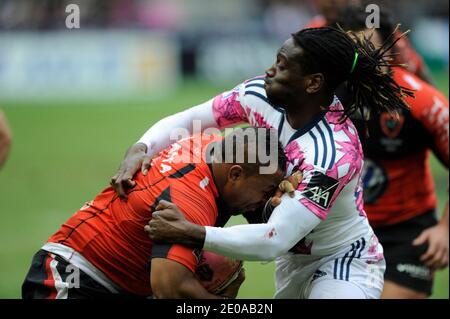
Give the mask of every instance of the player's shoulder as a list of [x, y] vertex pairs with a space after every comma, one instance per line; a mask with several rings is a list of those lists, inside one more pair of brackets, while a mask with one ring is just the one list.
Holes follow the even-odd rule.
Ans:
[[232, 89], [221, 94], [221, 99], [227, 99], [234, 96], [243, 106], [251, 108], [254, 107], [263, 107], [270, 104], [266, 92], [264, 85], [265, 76], [259, 75], [261, 76], [256, 76], [249, 79], [245, 80], [237, 85]]
[[348, 176], [349, 172], [353, 176], [353, 172], [357, 172], [361, 169], [363, 160], [363, 154], [357, 131], [350, 120], [337, 124], [330, 123], [325, 116], [307, 132], [297, 139], [295, 144], [291, 144], [286, 147], [286, 151], [288, 158], [297, 153], [294, 157], [300, 158], [302, 169], [308, 172], [318, 172], [336, 179], [341, 179]]
[[310, 163], [317, 169], [321, 169], [325, 171], [329, 170], [335, 165], [336, 157], [337, 146], [336, 141], [336, 134], [326, 119], [326, 117], [324, 117], [313, 127], [305, 134], [304, 140], [308, 142], [309, 146], [306, 150], [314, 156], [307, 156], [305, 160], [309, 159]]
[[265, 76], [263, 75], [260, 75], [247, 79], [240, 83], [235, 86], [232, 90], [226, 92], [224, 93], [238, 92], [242, 94], [243, 92], [244, 94], [246, 90], [251, 90], [252, 87], [254, 89], [253, 90], [258, 92], [264, 95], [266, 95], [264, 87], [264, 82]]
[[246, 98], [254, 98], [256, 102], [257, 101], [262, 102], [266, 104], [270, 104], [269, 99], [268, 101], [267, 95], [264, 84], [264, 76], [258, 76], [251, 78], [243, 82], [242, 88], [242, 92], [241, 92], [245, 97]]
[[394, 77], [398, 84], [407, 88], [414, 90], [414, 97], [407, 97], [406, 100], [410, 107], [412, 112], [416, 111], [416, 109], [420, 109], [424, 108], [431, 107], [436, 103], [439, 102], [448, 106], [448, 102], [446, 98], [443, 93], [439, 91], [436, 87], [424, 81], [417, 76], [411, 72], [405, 69], [397, 67], [398, 68], [394, 68]]
[[209, 164], [204, 157], [199, 161], [194, 161], [176, 166], [174, 170], [166, 177], [170, 191], [170, 195], [172, 200], [184, 213], [189, 220], [204, 225], [214, 224], [214, 221], [217, 216], [217, 209], [216, 200], [219, 195]]
[[173, 201], [183, 212], [185, 216], [189, 221], [204, 225], [213, 225], [218, 214], [218, 210], [216, 201], [219, 195], [213, 178], [206, 164], [202, 163], [203, 164], [196, 164], [195, 168], [188, 174], [182, 177], [172, 178], [170, 181], [170, 193]]
[[265, 76], [261, 75], [246, 80], [233, 90], [239, 92], [240, 100], [243, 106], [248, 117], [252, 117], [252, 113], [260, 114], [255, 117], [263, 116], [266, 119], [279, 119], [280, 114], [284, 114], [284, 110], [280, 107], [273, 104], [269, 99], [266, 92], [265, 87]]
[[210, 134], [206, 134], [200, 133], [184, 138], [172, 144], [167, 148], [156, 158], [152, 161], [152, 170], [157, 170], [160, 176], [172, 181], [182, 180], [185, 185], [191, 182], [195, 182], [204, 175], [207, 176], [211, 175], [208, 164], [211, 160], [210, 155], [212, 148], [215, 144], [223, 139], [222, 135]]

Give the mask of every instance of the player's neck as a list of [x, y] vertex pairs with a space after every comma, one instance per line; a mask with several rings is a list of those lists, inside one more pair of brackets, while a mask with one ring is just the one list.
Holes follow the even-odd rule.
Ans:
[[291, 127], [295, 129], [300, 129], [306, 125], [314, 118], [320, 113], [324, 111], [324, 108], [328, 108], [332, 101], [329, 97], [312, 97], [307, 100], [301, 101], [296, 102], [289, 105], [286, 105], [285, 109], [287, 114], [287, 120]]

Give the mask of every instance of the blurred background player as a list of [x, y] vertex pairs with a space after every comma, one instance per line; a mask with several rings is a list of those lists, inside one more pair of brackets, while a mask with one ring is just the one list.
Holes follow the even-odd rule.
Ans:
[[[139, 173], [136, 177], [136, 186], [129, 194], [126, 202], [119, 199], [112, 188], [107, 188], [92, 201], [86, 204], [62, 225], [35, 256], [22, 288], [22, 298], [48, 298], [52, 299], [122, 297], [189, 298], [222, 298], [206, 291], [194, 275], [201, 252], [178, 245], [155, 245], [144, 232], [144, 228], [161, 200], [174, 201], [190, 221], [203, 225], [214, 225], [221, 220], [221, 214], [226, 214], [251, 211], [265, 203], [275, 191], [285, 175], [286, 158], [276, 138], [270, 137], [270, 130], [248, 128], [230, 134], [224, 138], [211, 135], [197, 135], [174, 144], [154, 159], [152, 167], [146, 176]], [[243, 279], [243, 272], [237, 283], [232, 284], [222, 293], [225, 297], [234, 298]], [[274, 164], [274, 174], [259, 174], [259, 168]], [[265, 154], [267, 162], [262, 163], [259, 154]]]
[[[409, 71], [399, 67], [395, 67], [385, 71], [392, 72], [395, 80], [401, 85], [415, 90], [415, 98], [405, 97], [410, 109], [401, 109], [396, 117], [385, 112], [372, 114], [367, 124], [360, 116], [353, 119], [360, 135], [365, 156], [364, 191], [365, 208], [370, 222], [383, 247], [387, 265], [383, 298], [425, 298], [431, 295], [435, 271], [448, 266], [449, 250], [448, 198], [441, 219], [438, 223], [436, 214], [437, 200], [429, 160], [431, 151], [448, 170], [449, 160], [449, 119], [448, 102], [444, 95], [435, 88], [420, 79]], [[346, 30], [364, 31], [366, 36], [371, 36], [372, 41], [377, 49], [393, 33], [394, 26], [388, 13], [382, 12], [380, 29], [366, 29], [365, 23], [366, 15], [363, 7], [349, 7], [343, 10], [336, 21]], [[368, 130], [369, 138], [365, 137]]]
[[362, 0], [313, 0], [312, 2], [315, 8], [318, 13], [304, 28], [318, 28], [323, 27], [329, 25], [331, 21], [335, 21], [339, 15], [339, 10], [344, 7], [351, 6], [358, 6], [362, 4]]
[[[320, 14], [307, 24], [304, 28], [313, 28], [326, 26], [340, 17], [342, 8], [349, 6], [357, 7], [360, 6], [365, 10], [365, 6], [373, 3], [373, 1], [357, 0], [314, 0], [315, 7]], [[410, 71], [428, 83], [433, 83], [428, 69], [422, 58], [415, 50], [407, 37], [404, 37], [397, 42], [393, 50], [396, 55], [394, 57], [394, 63], [399, 64], [405, 64]], [[380, 11], [387, 10], [386, 6], [382, 6]], [[370, 11], [365, 13], [367, 18]], [[401, 33], [400, 31], [397, 34], [398, 37]]]
[[10, 129], [4, 113], [0, 108], [0, 170], [4, 163], [5, 163], [10, 150], [12, 137]]

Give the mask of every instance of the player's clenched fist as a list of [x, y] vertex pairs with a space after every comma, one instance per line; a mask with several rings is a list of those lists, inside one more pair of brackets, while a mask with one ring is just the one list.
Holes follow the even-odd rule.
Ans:
[[[182, 243], [194, 247], [202, 247], [203, 245], [205, 232], [204, 227], [188, 222], [176, 205], [170, 202], [163, 200], [161, 200], [152, 214], [152, 218], [148, 224], [144, 228], [154, 242], [161, 243]], [[196, 234], [195, 238], [192, 236]]]
[[300, 171], [296, 171], [290, 176], [281, 182], [278, 189], [275, 194], [271, 199], [271, 202], [272, 206], [278, 206], [281, 202], [281, 197], [284, 193], [288, 193], [291, 198], [295, 196], [295, 190], [296, 190], [303, 179], [303, 175]]

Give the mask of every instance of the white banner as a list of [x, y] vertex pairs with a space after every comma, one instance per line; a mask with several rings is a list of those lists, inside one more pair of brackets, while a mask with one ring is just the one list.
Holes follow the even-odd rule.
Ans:
[[277, 51], [283, 43], [276, 40], [253, 36], [241, 36], [239, 37], [222, 38], [218, 39], [214, 38], [206, 40], [201, 43], [197, 62], [199, 67], [200, 75], [214, 81], [228, 82], [233, 81], [238, 81], [258, 75], [263, 75], [266, 69], [275, 63]]
[[178, 61], [178, 48], [174, 39], [164, 34], [140, 31], [80, 31], [43, 32], [22, 32], [0, 33], [0, 99], [8, 99], [23, 98], [44, 99], [58, 97], [108, 99], [112, 97], [128, 97], [135, 96], [152, 97], [169, 93], [173, 90], [180, 76]]

